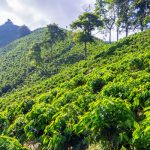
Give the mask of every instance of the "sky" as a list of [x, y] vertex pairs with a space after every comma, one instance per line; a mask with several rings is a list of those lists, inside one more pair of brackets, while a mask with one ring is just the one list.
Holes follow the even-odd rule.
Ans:
[[94, 4], [95, 0], [0, 0], [0, 24], [2, 24], [8, 20], [6, 19], [10, 19], [14, 24], [19, 25], [27, 25], [31, 30], [48, 25], [48, 24], [53, 23], [59, 24], [60, 26], [65, 28], [67, 26], [79, 16], [89, 5], [90, 4]]
[[[15, 24], [18, 25], [26, 25], [31, 29], [29, 30], [34, 30], [38, 28], [47, 26], [49, 24], [55, 23], [64, 28], [69, 27], [69, 26], [72, 22], [73, 21], [78, 18], [79, 15], [86, 10], [89, 6], [94, 7], [95, 1], [97, 0], [0, 0], [0, 25], [3, 24], [9, 19]], [[99, 38], [104, 40], [108, 40], [108, 35], [106, 36], [102, 34], [95, 34], [98, 31], [95, 31], [94, 34]], [[115, 31], [112, 31], [112, 41], [116, 41], [116, 35]], [[121, 39], [124, 35], [120, 35]]]

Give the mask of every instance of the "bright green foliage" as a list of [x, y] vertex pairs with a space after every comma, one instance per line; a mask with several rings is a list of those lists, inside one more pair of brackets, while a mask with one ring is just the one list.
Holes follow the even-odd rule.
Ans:
[[0, 150], [30, 150], [28, 148], [22, 147], [20, 143], [15, 139], [5, 136], [0, 136]]
[[[134, 119], [131, 111], [128, 107], [122, 100], [118, 99], [114, 99], [106, 98], [107, 99], [102, 99], [98, 100], [95, 102], [90, 104], [90, 108], [88, 112], [80, 119], [79, 123], [75, 126], [75, 130], [80, 134], [84, 134], [85, 138], [88, 138], [91, 142], [92, 140], [96, 141], [99, 140], [106, 141], [106, 143], [102, 146], [107, 149], [107, 147], [112, 147], [115, 149], [121, 148], [122, 145], [127, 146], [124, 144], [128, 143], [129, 145], [130, 141], [130, 137], [132, 133], [131, 130], [133, 129], [134, 125]], [[90, 137], [86, 137], [87, 134], [87, 136], [91, 135]], [[108, 145], [105, 144], [108, 142]]]
[[36, 138], [38, 139], [42, 135], [45, 128], [47, 124], [51, 121], [52, 117], [55, 113], [55, 109], [49, 105], [47, 104], [42, 104], [38, 105], [35, 105], [37, 106], [33, 108], [32, 111], [27, 114], [25, 119], [26, 125], [24, 128], [25, 134], [26, 132], [27, 139], [31, 140]]
[[150, 145], [150, 107], [146, 107], [144, 110], [144, 118], [141, 122], [140, 124], [142, 125], [138, 126], [137, 124], [136, 129], [133, 133], [133, 141], [138, 149], [149, 149]]
[[9, 135], [11, 137], [15, 137], [16, 139], [20, 139], [18, 140], [22, 143], [26, 141], [26, 137], [24, 129], [25, 123], [24, 119], [25, 119], [24, 115], [19, 115], [21, 116], [18, 116], [16, 120], [11, 124], [7, 130], [7, 135]]
[[[0, 119], [1, 135], [4, 135], [15, 138], [22, 143], [29, 143], [33, 141], [40, 143], [42, 148], [46, 150], [47, 149], [61, 150], [68, 149], [86, 149], [89, 145], [98, 144], [105, 150], [121, 150], [119, 149], [138, 150], [140, 149], [145, 150], [149, 149], [149, 117], [150, 95], [150, 61], [149, 46], [150, 40], [149, 36], [150, 32], [149, 30], [133, 35], [116, 42], [108, 45], [100, 41], [96, 40], [95, 43], [88, 44], [88, 60], [81, 60], [78, 56], [84, 56], [80, 52], [84, 47], [78, 43], [72, 44], [68, 37], [65, 41], [66, 43], [65, 47], [63, 47], [63, 42], [53, 44], [55, 58], [51, 63], [46, 56], [49, 56], [49, 49], [45, 49], [44, 46], [45, 42], [41, 42], [40, 46], [41, 50], [41, 57], [45, 65], [51, 69], [54, 67], [60, 67], [60, 72], [56, 72], [51, 76], [44, 77], [36, 71], [32, 72], [22, 87], [17, 87], [14, 91], [4, 94], [0, 98]], [[34, 78], [34, 82], [30, 79]]]

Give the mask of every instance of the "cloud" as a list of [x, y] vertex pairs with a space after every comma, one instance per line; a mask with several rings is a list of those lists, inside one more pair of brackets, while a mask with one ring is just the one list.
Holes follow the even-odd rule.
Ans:
[[0, 19], [0, 23], [4, 22], [5, 21], [9, 18], [16, 24], [20, 25], [25, 24], [31, 28], [32, 29], [34, 29], [42, 26], [46, 26], [47, 24], [54, 23], [54, 22], [58, 24], [63, 27], [67, 26], [80, 15], [83, 10], [84, 9], [90, 4], [94, 3], [96, 1], [94, 0], [0, 0], [0, 15], [1, 13]]

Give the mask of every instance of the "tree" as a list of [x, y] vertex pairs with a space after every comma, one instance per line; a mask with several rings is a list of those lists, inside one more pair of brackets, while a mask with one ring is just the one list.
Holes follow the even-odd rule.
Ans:
[[33, 62], [36, 66], [40, 66], [42, 62], [41, 53], [41, 49], [39, 43], [35, 43], [31, 48], [29, 51], [29, 57]]
[[39, 43], [35, 43], [30, 49], [28, 54], [29, 58], [31, 61], [34, 66], [35, 64], [35, 66], [40, 68], [44, 74], [48, 74], [47, 69], [45, 68], [41, 54], [41, 48]]
[[133, 0], [133, 4], [131, 5], [133, 5], [133, 9], [135, 16], [135, 22], [136, 28], [140, 28], [141, 31], [143, 31], [146, 26], [147, 28], [147, 24], [150, 23], [150, 1], [146, 0]]
[[51, 55], [53, 50], [53, 45], [59, 40], [63, 40], [63, 42], [66, 36], [66, 32], [65, 34], [64, 30], [59, 28], [58, 25], [54, 24], [51, 24], [47, 26], [46, 39], [46, 41], [49, 45], [51, 49]]
[[125, 29], [126, 37], [128, 36], [129, 30], [133, 28], [134, 17], [133, 14], [131, 7], [132, 9], [131, 4], [132, 6], [132, 0], [121, 0], [123, 1], [118, 1], [117, 5], [120, 5], [121, 7], [120, 11], [118, 15], [118, 21], [120, 24], [122, 29]]
[[119, 15], [121, 8], [122, 6], [123, 8], [123, 3], [121, 1], [123, 0], [113, 0], [110, 2], [114, 3], [115, 7], [116, 21], [115, 22], [117, 37], [117, 42], [119, 39], [119, 35], [121, 23], [119, 20]]
[[74, 21], [71, 25], [71, 28], [77, 30], [77, 29], [81, 29], [82, 30], [75, 33], [74, 34], [74, 38], [75, 40], [80, 42], [83, 43], [84, 43], [84, 56], [86, 60], [87, 43], [89, 42], [93, 42], [93, 37], [91, 32], [97, 27], [103, 26], [102, 20], [101, 22], [98, 17], [98, 16], [92, 13], [88, 12], [84, 12], [83, 14], [79, 16], [78, 20]]
[[102, 21], [103, 21], [105, 30], [107, 31], [108, 29], [109, 35], [109, 43], [111, 43], [111, 32], [114, 26], [116, 19], [115, 5], [112, 1], [104, 0], [96, 0], [96, 7], [95, 11], [99, 16]]

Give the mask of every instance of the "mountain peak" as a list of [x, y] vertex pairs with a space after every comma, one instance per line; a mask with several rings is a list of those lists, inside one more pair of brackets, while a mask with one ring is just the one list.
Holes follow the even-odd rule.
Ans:
[[25, 25], [21, 26], [16, 25], [9, 19], [2, 25], [0, 25], [0, 38], [1, 36], [0, 43], [0, 47], [2, 47], [19, 38], [22, 37], [31, 33], [30, 29], [26, 26]]
[[13, 25], [13, 23], [9, 18], [5, 23], [5, 25]]

